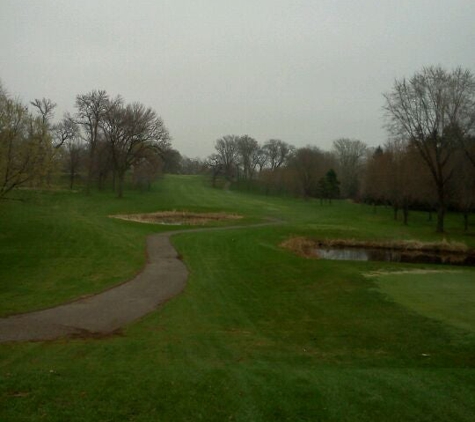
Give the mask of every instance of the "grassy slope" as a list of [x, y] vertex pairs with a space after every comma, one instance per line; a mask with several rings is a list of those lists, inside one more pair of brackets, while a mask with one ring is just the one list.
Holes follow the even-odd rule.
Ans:
[[[33, 195], [27, 203], [10, 203], [1, 209], [0, 252], [1, 308], [3, 312], [36, 308], [90, 292], [127, 278], [143, 264], [144, 234], [161, 228], [106, 219], [110, 213], [175, 209], [236, 211], [246, 215], [248, 223], [267, 216], [287, 221], [283, 226], [210, 233], [180, 234], [173, 240], [192, 272], [185, 292], [161, 309], [128, 328], [124, 336], [98, 340], [0, 345], [0, 421], [153, 420], [221, 420], [260, 421], [296, 420], [361, 421], [370, 420], [471, 421], [475, 412], [475, 338], [470, 332], [453, 328], [388, 300], [363, 273], [380, 269], [413, 268], [394, 264], [328, 262], [301, 259], [276, 246], [292, 233], [323, 237], [385, 238], [439, 240], [423, 214], [412, 216], [421, 227], [404, 227], [390, 220], [390, 210], [379, 210], [375, 216], [369, 208], [341, 202], [331, 207], [285, 199], [254, 196], [208, 189], [197, 178], [167, 178], [150, 194], [131, 194], [122, 202], [109, 195], [95, 195], [91, 198], [65, 193]], [[452, 233], [460, 221], [447, 222]]]

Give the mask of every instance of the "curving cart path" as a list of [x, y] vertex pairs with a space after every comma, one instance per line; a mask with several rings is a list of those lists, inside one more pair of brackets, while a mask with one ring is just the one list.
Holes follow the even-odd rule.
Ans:
[[170, 238], [173, 234], [219, 230], [240, 229], [266, 226], [280, 223], [275, 221], [273, 222], [256, 224], [251, 226], [233, 226], [213, 228], [204, 228], [176, 231], [151, 235], [147, 239], [147, 250], [148, 260], [142, 272], [131, 280], [98, 294], [52, 308], [24, 314], [15, 315], [0, 319], [0, 343], [6, 342], [51, 340], [63, 337], [90, 337], [101, 336], [114, 333], [122, 327], [151, 312], [169, 299], [180, 293], [185, 287], [188, 276], [187, 268], [179, 258], [177, 252], [170, 242]]

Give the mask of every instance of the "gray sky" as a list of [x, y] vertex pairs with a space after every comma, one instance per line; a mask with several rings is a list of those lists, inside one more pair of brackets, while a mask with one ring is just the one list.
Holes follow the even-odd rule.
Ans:
[[261, 142], [271, 138], [279, 138], [297, 146], [309, 144], [330, 150], [333, 140], [342, 137], [357, 138], [372, 146], [384, 143], [387, 137], [382, 125], [383, 93], [390, 90], [395, 78], [409, 77], [426, 65], [441, 65], [449, 70], [458, 65], [475, 72], [475, 0], [234, 0], [206, 0], [64, 1], [0, 0], [0, 78], [9, 92], [26, 102], [36, 98], [47, 97], [58, 103], [57, 119], [66, 111], [73, 112], [75, 96], [96, 89], [104, 89], [113, 96], [120, 94], [128, 101], [139, 101], [154, 108], [163, 119], [173, 138], [173, 146], [186, 156], [206, 156], [213, 152], [216, 139], [227, 134], [248, 134]]

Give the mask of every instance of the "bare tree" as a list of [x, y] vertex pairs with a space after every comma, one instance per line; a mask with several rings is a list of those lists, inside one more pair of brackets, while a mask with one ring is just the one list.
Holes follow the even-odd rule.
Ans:
[[97, 144], [100, 134], [100, 124], [107, 110], [108, 104], [108, 94], [103, 90], [94, 90], [89, 93], [82, 95], [77, 95], [75, 104], [77, 111], [75, 118], [76, 123], [82, 128], [83, 137], [88, 146], [88, 171], [86, 183], [86, 193], [89, 195], [92, 181], [94, 162], [94, 156]]
[[29, 103], [36, 108], [40, 115], [44, 126], [47, 127], [54, 116], [54, 110], [56, 107], [58, 105], [51, 100], [46, 98], [36, 99]]
[[464, 222], [464, 230], [468, 232], [469, 224], [469, 215], [475, 206], [475, 168], [465, 154], [459, 151], [455, 157], [457, 171], [451, 181], [451, 185], [450, 187], [455, 207], [462, 213]]
[[339, 175], [341, 182], [341, 187], [342, 195], [346, 197], [355, 197], [359, 190], [359, 186], [362, 167], [367, 154], [367, 146], [362, 141], [345, 138], [334, 140], [333, 145], [333, 150], [339, 165]]
[[153, 150], [144, 150], [140, 157], [136, 162], [133, 167], [133, 179], [135, 187], [139, 189], [143, 189], [150, 190], [152, 183], [161, 173], [163, 169], [163, 161], [159, 155]]
[[270, 139], [263, 144], [263, 149], [267, 157], [267, 161], [269, 165], [271, 170], [275, 170], [286, 164], [287, 161], [290, 157], [295, 148], [291, 145], [281, 140], [277, 139]]
[[460, 139], [459, 135], [470, 130], [474, 120], [467, 114], [474, 113], [473, 104], [473, 96], [468, 94], [472, 84], [466, 81], [471, 79], [469, 72], [459, 68], [451, 72], [446, 71], [440, 67], [426, 67], [409, 79], [396, 80], [392, 91], [384, 95], [386, 102], [385, 106], [388, 129], [394, 136], [408, 139], [418, 151], [431, 173], [437, 194], [438, 204], [437, 232], [444, 232], [444, 220], [447, 207], [448, 197], [447, 186], [454, 173], [452, 157], [459, 144]]
[[102, 123], [102, 127], [107, 141], [110, 147], [114, 168], [118, 178], [118, 197], [123, 197], [124, 176], [128, 170], [139, 162], [152, 151], [159, 155], [163, 155], [164, 151], [170, 147], [170, 136], [161, 118], [157, 115], [155, 111], [139, 103], [134, 103], [124, 106], [122, 98], [118, 97], [116, 99], [108, 101], [107, 111], [105, 112]]
[[387, 193], [384, 181], [385, 180], [388, 157], [381, 146], [378, 146], [371, 154], [366, 163], [362, 187], [362, 191], [365, 201], [370, 203], [375, 206], [387, 202]]
[[414, 147], [405, 141], [393, 139], [387, 143], [385, 154], [387, 158], [383, 178], [386, 189], [387, 198], [391, 204], [394, 210], [394, 217], [397, 219], [398, 210], [401, 209], [403, 213], [403, 223], [407, 226], [410, 208], [421, 196], [427, 183], [427, 179], [424, 171], [420, 171], [422, 165], [420, 157]]
[[52, 134], [54, 142], [54, 148], [62, 151], [63, 166], [69, 177], [69, 185], [70, 189], [73, 189], [75, 181], [78, 175], [80, 168], [84, 162], [85, 150], [85, 143], [81, 138], [79, 128], [72, 117], [69, 113], [65, 113], [61, 121], [53, 126], [52, 130]]
[[171, 148], [167, 148], [162, 151], [161, 157], [163, 161], [163, 172], [167, 174], [180, 174], [182, 169], [181, 168], [182, 163], [183, 159], [179, 151], [175, 149]]
[[64, 141], [62, 147], [63, 154], [64, 167], [69, 176], [69, 185], [70, 189], [74, 189], [74, 183], [79, 173], [79, 171], [84, 161], [84, 157], [86, 152], [85, 147], [84, 141], [76, 134], [67, 137]]
[[182, 155], [181, 166], [181, 170], [183, 174], [192, 175], [205, 173], [208, 168], [206, 161], [199, 158], [190, 158]]
[[53, 126], [52, 130], [54, 142], [54, 148], [59, 149], [67, 140], [75, 138], [79, 135], [79, 130], [77, 125], [72, 117], [67, 112], [61, 121], [57, 124]]
[[289, 161], [289, 166], [292, 170], [295, 187], [302, 196], [306, 199], [317, 195], [317, 186], [318, 182], [325, 174], [329, 170], [325, 163], [325, 155], [318, 147], [307, 147], [297, 149], [290, 162]]
[[245, 135], [237, 138], [236, 142], [237, 146], [238, 162], [242, 170], [243, 177], [247, 180], [252, 179], [258, 162], [258, 153], [260, 148], [258, 142], [253, 138], [247, 135]]
[[268, 158], [266, 153], [263, 147], [259, 147], [253, 154], [252, 159], [253, 167], [258, 169], [258, 171], [259, 175], [260, 175], [263, 169], [264, 169], [268, 162]]
[[225, 176], [225, 170], [224, 166], [221, 161], [221, 156], [220, 158], [219, 154], [215, 153], [216, 154], [211, 154], [206, 160], [205, 165], [209, 170], [211, 174], [211, 177], [212, 187], [216, 187], [216, 182], [219, 176]]
[[210, 159], [210, 163], [215, 170], [221, 172], [228, 181], [229, 182], [235, 177], [238, 161], [238, 141], [239, 137], [235, 135], [226, 135], [216, 141], [215, 146], [216, 152]]

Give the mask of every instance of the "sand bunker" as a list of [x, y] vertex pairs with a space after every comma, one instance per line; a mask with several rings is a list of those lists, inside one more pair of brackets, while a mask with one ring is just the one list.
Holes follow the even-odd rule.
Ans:
[[198, 213], [183, 211], [162, 211], [162, 212], [135, 214], [111, 215], [108, 217], [143, 223], [151, 224], [174, 225], [204, 225], [211, 222], [227, 220], [237, 220], [242, 218], [242, 216], [236, 214], [220, 213]]

